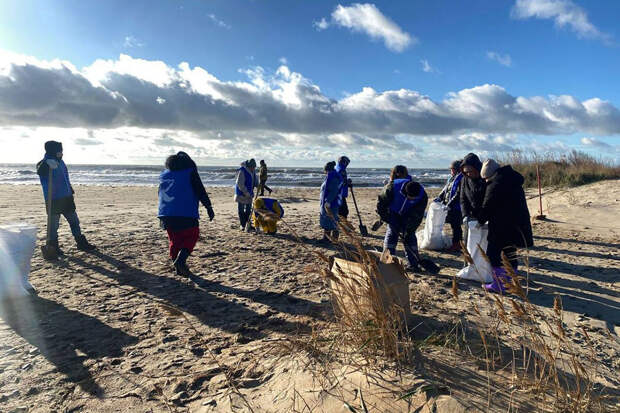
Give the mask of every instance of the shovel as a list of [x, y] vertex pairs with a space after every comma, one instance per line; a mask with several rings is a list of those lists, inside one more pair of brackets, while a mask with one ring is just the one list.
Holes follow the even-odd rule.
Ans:
[[42, 256], [46, 260], [50, 261], [58, 259], [57, 249], [54, 245], [50, 245], [50, 240], [52, 220], [51, 213], [52, 215], [52, 202], [53, 172], [53, 168], [49, 167], [48, 181], [47, 212], [47, 227], [46, 244], [41, 247]]
[[352, 197], [356, 211], [359, 221], [359, 226], [360, 234], [364, 237], [368, 236], [369, 234], [367, 229], [365, 225], [363, 225], [359, 211], [358, 207], [353, 190], [353, 188], [351, 185], [350, 189]]

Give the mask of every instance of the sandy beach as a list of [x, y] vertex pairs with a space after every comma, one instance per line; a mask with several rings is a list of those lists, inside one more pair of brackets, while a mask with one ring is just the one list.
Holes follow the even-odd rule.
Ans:
[[[350, 411], [334, 393], [356, 400], [346, 385], [321, 394], [319, 380], [311, 374], [303, 355], [277, 343], [333, 327], [329, 292], [317, 269], [316, 251], [334, 252], [315, 243], [322, 236], [318, 223], [318, 188], [278, 189], [273, 193], [285, 208], [284, 221], [274, 237], [240, 232], [231, 188], [207, 188], [217, 216], [212, 223], [201, 210], [200, 241], [188, 262], [197, 277], [195, 282], [175, 275], [171, 270], [166, 235], [157, 221], [157, 188], [150, 187], [75, 186], [77, 209], [85, 236], [99, 248], [93, 253], [77, 252], [66, 221], [61, 220], [60, 244], [67, 255], [56, 263], [45, 262], [36, 248], [30, 279], [40, 296], [17, 304], [0, 318], [0, 411], [181, 412], [251, 411], [242, 399], [229, 391], [232, 386], [247, 399], [253, 411]], [[596, 355], [596, 385], [618, 396], [620, 385], [620, 181], [605, 181], [573, 189], [544, 191], [543, 208], [548, 220], [534, 222], [535, 247], [529, 251], [529, 278], [534, 282], [528, 298], [543, 311], [552, 311], [554, 295], [561, 296], [570, 343]], [[421, 404], [411, 399], [407, 408], [393, 395], [417, 380], [439, 382], [448, 387], [451, 399], [465, 411], [487, 411], [486, 371], [474, 362], [455, 360], [455, 354], [431, 347], [422, 349], [415, 374], [401, 376], [383, 397], [377, 391], [368, 403], [380, 403], [380, 398], [393, 400], [393, 406], [369, 411], [415, 411]], [[459, 301], [450, 299], [451, 278], [462, 266], [461, 256], [442, 252], [423, 252], [441, 266], [440, 275], [418, 274], [411, 277], [412, 310], [423, 330], [457, 316], [478, 317], [469, 303], [476, 301], [484, 315], [488, 305], [479, 284], [459, 280]], [[22, 221], [38, 225], [40, 244], [45, 236], [45, 213], [40, 186], [0, 185], [0, 224]], [[493, 411], [541, 409], [524, 393], [505, 391], [494, 395]], [[375, 219], [377, 188], [355, 189], [364, 223], [370, 228]], [[385, 227], [364, 240], [368, 248], [381, 247]], [[530, 214], [537, 215], [539, 201], [528, 191]], [[355, 372], [344, 372], [342, 376], [354, 381]], [[351, 222], [358, 227], [350, 200]]]

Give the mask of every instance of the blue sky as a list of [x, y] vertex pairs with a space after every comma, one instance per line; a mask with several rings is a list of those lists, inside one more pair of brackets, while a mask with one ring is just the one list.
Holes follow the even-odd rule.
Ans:
[[[49, 137], [65, 141], [67, 158], [77, 163], [156, 163], [173, 150], [190, 149], [201, 163], [233, 164], [248, 157], [274, 158], [272, 163], [318, 165], [345, 152], [365, 166], [387, 166], [401, 162], [439, 167], [470, 150], [489, 156], [514, 149], [549, 151], [581, 150], [619, 162], [620, 84], [617, 80], [620, 69], [620, 1], [535, 0], [444, 2], [418, 1], [388, 1], [369, 3], [314, 1], [217, 1], [195, 0], [157, 1], [38, 1], [0, 2], [0, 125], [0, 162], [37, 160], [40, 151], [32, 149]], [[189, 69], [179, 76], [181, 62], [187, 62]], [[198, 68], [201, 76], [187, 77]]]

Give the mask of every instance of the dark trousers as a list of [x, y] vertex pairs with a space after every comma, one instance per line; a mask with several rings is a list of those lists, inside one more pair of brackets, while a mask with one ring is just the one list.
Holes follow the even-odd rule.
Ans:
[[401, 236], [402, 235], [402, 241], [405, 248], [406, 256], [410, 265], [415, 266], [418, 262], [417, 258], [418, 250], [417, 239], [414, 231], [405, 231], [404, 236], [403, 233], [404, 226], [400, 223], [397, 222], [388, 224], [384, 240], [384, 249], [388, 249], [393, 256], [396, 252], [396, 247]]
[[501, 256], [502, 251], [505, 253], [511, 265], [515, 270], [518, 268], [517, 251], [516, 247], [510, 245], [506, 246], [502, 246], [495, 242], [489, 242], [488, 244], [486, 253], [491, 263], [492, 267], [499, 267], [503, 266]]
[[463, 238], [462, 222], [462, 218], [460, 210], [449, 210], [448, 214], [446, 218], [446, 222], [450, 224], [452, 231], [452, 243], [455, 244], [459, 243]]
[[250, 216], [251, 212], [251, 204], [246, 204], [238, 203], [238, 213], [241, 227], [245, 227], [246, 224]]
[[[69, 224], [71, 229], [72, 234], [76, 240], [81, 236], [81, 230], [78, 216], [75, 210], [69, 212], [63, 212], [62, 214], [65, 218]], [[58, 240], [58, 230], [60, 222], [60, 218], [61, 214], [59, 212], [58, 214], [52, 213], [51, 218], [50, 236], [50, 240]]]
[[264, 191], [265, 189], [270, 193], [272, 192], [271, 188], [266, 185], [266, 180], [260, 180], [259, 185], [259, 196], [263, 196], [264, 195]]
[[349, 211], [347, 203], [346, 198], [343, 198], [337, 215], [347, 218], [349, 214]]

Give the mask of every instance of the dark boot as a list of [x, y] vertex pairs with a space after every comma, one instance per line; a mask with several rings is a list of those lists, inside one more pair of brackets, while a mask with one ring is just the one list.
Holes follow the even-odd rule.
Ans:
[[96, 249], [96, 247], [88, 242], [85, 236], [84, 235], [80, 235], [80, 236], [76, 238], [77, 248], [78, 250], [83, 251], [91, 251], [95, 249]]
[[50, 240], [50, 243], [49, 241], [48, 245], [53, 246], [56, 250], [56, 254], [59, 256], [63, 256], [65, 255], [63, 251], [61, 250], [59, 246], [58, 239], [54, 240]]
[[175, 270], [177, 275], [187, 276], [188, 277], [192, 275], [190, 270], [187, 265], [186, 261], [190, 254], [188, 249], [184, 248], [180, 250], [178, 255], [174, 263]]

